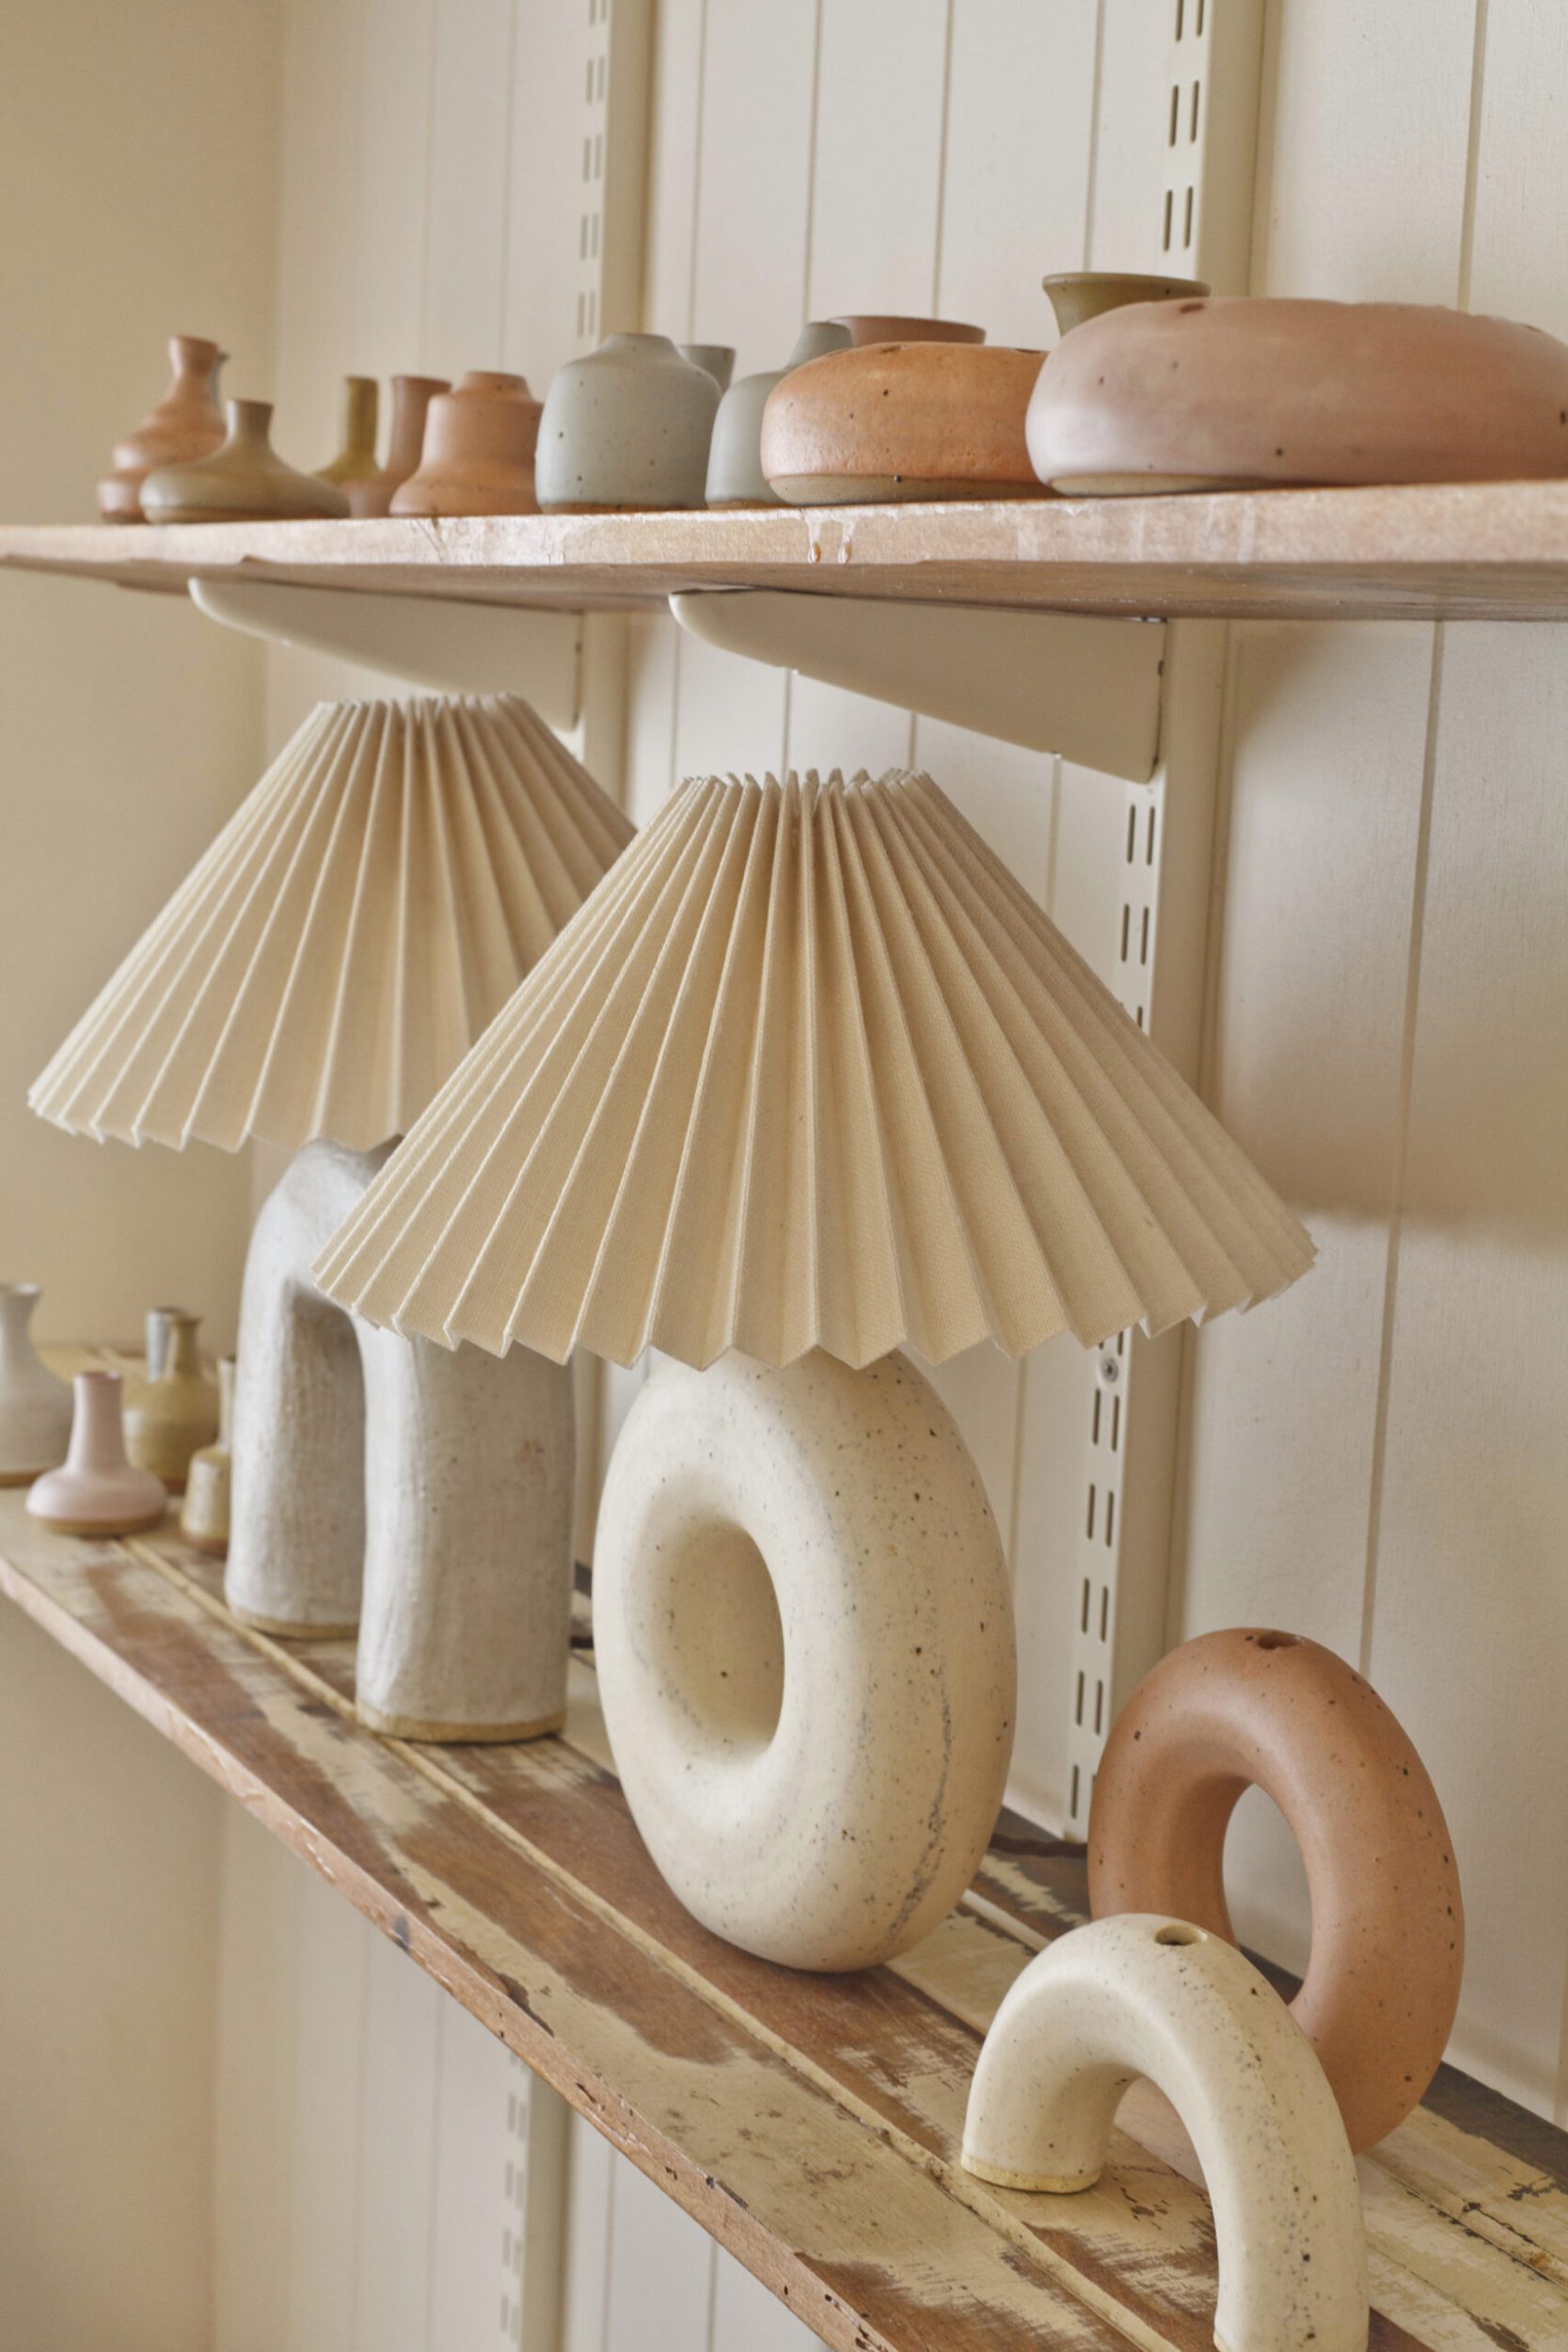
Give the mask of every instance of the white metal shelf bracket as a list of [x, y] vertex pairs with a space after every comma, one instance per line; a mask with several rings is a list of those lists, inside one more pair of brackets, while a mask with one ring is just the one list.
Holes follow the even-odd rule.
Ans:
[[1117, 777], [1148, 784], [1159, 761], [1165, 626], [1164, 622], [787, 591], [721, 589], [673, 595], [670, 606], [680, 627], [708, 644], [1034, 750], [1050, 753]]

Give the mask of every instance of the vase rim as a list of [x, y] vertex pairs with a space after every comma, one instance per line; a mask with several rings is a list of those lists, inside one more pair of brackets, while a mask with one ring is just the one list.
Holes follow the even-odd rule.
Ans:
[[0, 1280], [0, 1298], [25, 1298], [36, 1300], [41, 1294], [41, 1287], [38, 1282]]

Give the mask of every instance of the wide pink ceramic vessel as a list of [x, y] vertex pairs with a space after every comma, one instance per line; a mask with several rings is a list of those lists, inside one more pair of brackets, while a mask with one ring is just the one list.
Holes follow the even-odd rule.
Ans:
[[59, 1534], [106, 1536], [129, 1534], [155, 1526], [163, 1518], [166, 1502], [166, 1489], [156, 1476], [127, 1462], [123, 1442], [120, 1375], [105, 1369], [79, 1372], [73, 1380], [74, 1412], [69, 1451], [65, 1464], [36, 1480], [26, 1497], [27, 1513]]

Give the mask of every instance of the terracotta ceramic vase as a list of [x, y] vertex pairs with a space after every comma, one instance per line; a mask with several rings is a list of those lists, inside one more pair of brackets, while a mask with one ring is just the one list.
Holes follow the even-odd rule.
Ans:
[[387, 466], [376, 475], [346, 485], [355, 517], [381, 516], [389, 513], [393, 495], [420, 468], [428, 412], [433, 398], [451, 391], [450, 380], [401, 373], [391, 378], [392, 401]]
[[198, 1342], [199, 1316], [179, 1308], [156, 1308], [149, 1311], [146, 1373], [141, 1379], [130, 1382], [124, 1396], [124, 1435], [127, 1458], [137, 1468], [153, 1471], [169, 1491], [182, 1491], [191, 1459], [198, 1449], [214, 1441], [219, 1430], [218, 1387], [202, 1370]]
[[983, 344], [986, 329], [973, 325], [925, 318], [878, 314], [840, 314], [832, 323], [847, 329], [855, 346], [889, 342]]
[[1072, 2196], [1093, 2187], [1108, 2160], [1117, 2104], [1132, 2078], [1148, 2079], [1170, 2099], [1191, 2141], [1212, 2208], [1219, 2276], [1212, 2338], [1219, 2352], [1366, 2352], [1369, 2326], [1368, 2258], [1359, 2186], [1345, 2131], [1322, 2069], [1272, 1987], [1239, 1952], [1179, 1916], [1143, 1914], [1095, 1922], [1056, 1938], [1010, 1984], [986, 2037], [969, 2097], [962, 2144], [963, 2169], [1007, 2190]]
[[172, 379], [163, 398], [132, 434], [114, 447], [113, 471], [98, 485], [98, 506], [106, 521], [142, 521], [141, 485], [149, 472], [166, 466], [204, 458], [220, 447], [225, 436], [224, 419], [216, 398], [217, 379], [226, 356], [216, 343], [201, 338], [175, 336], [168, 342]]
[[522, 375], [479, 371], [466, 373], [452, 391], [433, 396], [429, 402], [420, 467], [393, 494], [389, 512], [401, 516], [452, 516], [537, 513], [535, 453], [542, 410]]
[[1082, 324], [1107, 311], [1134, 303], [1165, 301], [1209, 295], [1210, 288], [1204, 281], [1141, 274], [1085, 271], [1049, 275], [1040, 281], [1051, 304], [1061, 337]]
[[539, 503], [546, 510], [599, 511], [689, 508], [703, 505], [711, 436], [721, 392], [711, 374], [684, 358], [668, 337], [646, 334], [618, 334], [608, 337], [596, 351], [562, 368], [550, 384], [540, 431], [538, 470]]
[[768, 395], [786, 373], [830, 353], [849, 347], [848, 327], [837, 323], [818, 322], [806, 325], [783, 368], [751, 374], [738, 380], [725, 392], [716, 416], [711, 437], [705, 488], [705, 502], [712, 508], [768, 506], [783, 502], [762, 474], [760, 453], [762, 420]]
[[228, 1552], [230, 1534], [231, 1473], [230, 1451], [235, 1359], [222, 1358], [218, 1367], [219, 1421], [216, 1439], [194, 1454], [189, 1464], [181, 1518], [182, 1532], [188, 1543], [222, 1558]]
[[733, 372], [736, 355], [733, 347], [709, 344], [684, 343], [677, 346], [681, 356], [690, 364], [700, 367], [713, 378], [722, 395], [729, 388]]
[[0, 1486], [24, 1486], [65, 1459], [72, 1422], [70, 1386], [49, 1370], [39, 1356], [31, 1337], [30, 1323], [40, 1294], [39, 1285], [24, 1283], [0, 1283]]
[[763, 474], [781, 498], [794, 505], [920, 500], [1038, 497], [1042, 487], [1029, 461], [1023, 424], [1042, 354], [975, 344], [892, 342], [831, 354], [793, 372], [774, 389], [766, 405], [760, 437]]
[[317, 469], [316, 479], [342, 487], [354, 510], [356, 487], [376, 483], [381, 476], [375, 448], [378, 421], [379, 389], [376, 378], [350, 374], [343, 381], [341, 441], [339, 451], [327, 466]]
[[1119, 308], [1073, 329], [1043, 366], [1027, 419], [1030, 457], [1040, 477], [1066, 493], [1117, 495], [1175, 490], [1554, 478], [1568, 474], [1568, 346], [1528, 326], [1432, 306], [1241, 297], [1196, 298]]
[[1384, 2137], [1418, 2105], [1440, 2060], [1457, 2008], [1464, 1952], [1463, 1903], [1449, 1834], [1435, 1791], [1408, 1737], [1370, 1686], [1333, 1652], [1289, 1633], [1243, 1628], [1202, 1636], [1175, 1649], [1144, 1680], [1116, 1721], [1096, 1777], [1089, 1833], [1089, 1890], [1094, 1915], [1166, 1910], [1234, 1942], [1224, 1889], [1222, 1857], [1228, 1820], [1245, 1787], [1256, 1784], [1275, 1800], [1301, 1848], [1311, 1897], [1312, 1943], [1309, 1965], [1292, 2011], [1319, 2053], [1356, 2151]]
[[46, 1472], [28, 1489], [27, 1513], [57, 1533], [80, 1535], [113, 1536], [154, 1527], [163, 1518], [166, 1501], [165, 1490], [155, 1474], [129, 1464], [123, 1445], [120, 1375], [103, 1369], [76, 1374], [73, 1385], [74, 1409], [68, 1454], [64, 1466]]
[[231, 399], [226, 403], [227, 435], [219, 450], [202, 460], [163, 467], [146, 477], [141, 497], [148, 520], [159, 523], [346, 517], [350, 512], [346, 494], [336, 485], [288, 466], [272, 449], [269, 435], [273, 408], [270, 403]]

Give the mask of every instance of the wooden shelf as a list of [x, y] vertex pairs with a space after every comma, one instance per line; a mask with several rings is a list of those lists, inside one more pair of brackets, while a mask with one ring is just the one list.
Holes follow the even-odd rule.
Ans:
[[1568, 618], [1568, 481], [1182, 496], [1118, 501], [1046, 501], [737, 512], [117, 528], [99, 525], [0, 529], [0, 565], [72, 574], [179, 593], [192, 577], [250, 579], [578, 610], [650, 607], [679, 591], [744, 586], [1130, 616]]
[[[0, 1591], [245, 1804], [754, 2272], [814, 2330], [845, 2352], [1207, 2351], [1215, 2265], [1210, 2216], [1175, 2117], [1143, 2087], [1128, 2098], [1112, 2169], [1096, 2190], [1066, 2201], [997, 2191], [961, 2173], [957, 2150], [977, 2042], [1003, 1993], [1034, 1950], [1083, 1916], [1079, 1852], [1006, 1818], [971, 1895], [939, 1932], [894, 1965], [858, 1978], [811, 1978], [765, 1965], [710, 1937], [680, 1909], [646, 1859], [610, 1769], [589, 1670], [578, 1666], [567, 1736], [514, 1748], [420, 1748], [369, 1735], [353, 1719], [351, 1644], [284, 1645], [238, 1627], [222, 1605], [220, 1572], [172, 1533], [100, 1545], [44, 1534], [15, 1493], [0, 1495]], [[1446, 2069], [1424, 2107], [1361, 2165], [1371, 2248], [1378, 2352], [1568, 2348], [1568, 2137]]]

